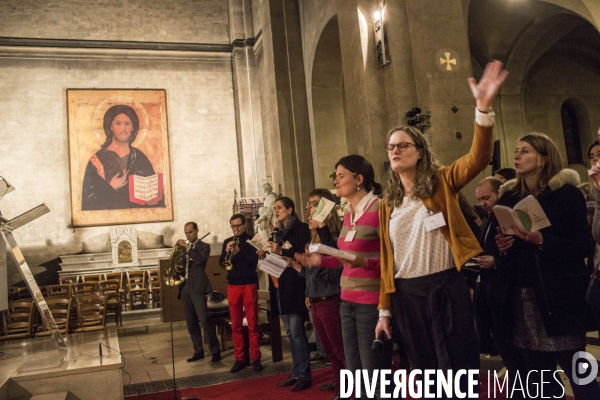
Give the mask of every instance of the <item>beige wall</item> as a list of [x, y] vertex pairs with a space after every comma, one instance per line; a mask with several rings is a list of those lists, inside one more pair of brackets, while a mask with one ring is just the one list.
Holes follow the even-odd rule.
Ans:
[[153, 0], [106, 0], [100, 1], [78, 0], [1, 0], [0, 5], [0, 37], [41, 38], [95, 40], [116, 40], [149, 42], [212, 43], [222, 43], [229, 44], [228, 7], [228, 0], [204, 0], [200, 1], [184, 0], [171, 1]]
[[[50, 213], [16, 231], [15, 235], [29, 264], [35, 267], [62, 254], [72, 254], [83, 251], [108, 251], [110, 226], [82, 228], [71, 228], [71, 215], [67, 129], [66, 88], [153, 88], [166, 89], [174, 213], [174, 222], [137, 224], [141, 249], [172, 244], [183, 235], [183, 223], [192, 220], [198, 222], [201, 233], [212, 232], [206, 241], [214, 243], [213, 252], [220, 251], [219, 242], [231, 234], [228, 224], [233, 198], [233, 188], [240, 188], [240, 171], [235, 155], [237, 146], [231, 53], [227, 52], [74, 49], [2, 46], [0, 50], [0, 119], [4, 128], [0, 130], [1, 154], [0, 173], [18, 189], [1, 200], [0, 207], [5, 217], [13, 217], [43, 202], [51, 209]], [[117, 21], [115, 9], [124, 11], [119, 0], [99, 3], [70, 1], [22, 2], [0, 2], [0, 36], [90, 39], [228, 43], [227, 5], [225, 1], [139, 2], [128, 19]], [[15, 268], [9, 267], [9, 284], [20, 280]], [[34, 267], [34, 273], [43, 269]]]

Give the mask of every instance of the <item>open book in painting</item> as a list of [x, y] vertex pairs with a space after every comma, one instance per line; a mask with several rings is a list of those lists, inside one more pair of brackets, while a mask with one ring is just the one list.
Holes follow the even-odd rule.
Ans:
[[511, 226], [515, 225], [525, 230], [533, 232], [542, 229], [551, 225], [549, 220], [538, 201], [534, 197], [530, 195], [520, 201], [512, 208], [501, 205], [497, 205], [492, 208], [500, 227], [505, 235], [514, 235], [517, 233], [512, 230]]
[[128, 177], [129, 183], [129, 198], [131, 202], [136, 204], [145, 205], [149, 203], [154, 204], [163, 199], [163, 174], [158, 173], [153, 175], [145, 177], [137, 175], [131, 175]]

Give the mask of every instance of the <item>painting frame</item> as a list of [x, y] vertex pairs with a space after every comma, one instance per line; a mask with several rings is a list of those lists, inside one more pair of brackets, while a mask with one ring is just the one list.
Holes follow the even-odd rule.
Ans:
[[[67, 109], [67, 130], [69, 153], [69, 173], [72, 219], [73, 227], [101, 226], [112, 225], [163, 222], [174, 221], [172, 194], [166, 89], [88, 89], [70, 88], [66, 91]], [[132, 179], [154, 179], [159, 183], [155, 189], [159, 196], [141, 201], [134, 196]]]

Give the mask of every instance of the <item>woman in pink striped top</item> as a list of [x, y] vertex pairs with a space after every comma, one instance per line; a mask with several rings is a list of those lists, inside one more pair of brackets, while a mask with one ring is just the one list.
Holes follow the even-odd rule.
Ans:
[[[360, 155], [350, 155], [340, 159], [336, 165], [336, 177], [334, 182], [337, 196], [346, 198], [347, 202], [344, 212], [344, 222], [338, 241], [338, 248], [357, 255], [354, 261], [322, 256], [316, 253], [306, 254], [301, 260], [304, 265], [310, 267], [343, 268], [340, 282], [342, 303], [340, 307], [344, 347], [347, 368], [353, 372], [360, 369], [367, 369], [371, 375], [374, 369], [391, 368], [391, 341], [384, 342], [388, 348], [376, 352], [371, 350], [374, 338], [373, 331], [378, 321], [377, 305], [379, 300], [380, 280], [380, 246], [378, 208], [380, 200], [377, 196], [381, 193], [381, 185], [374, 181], [374, 171], [370, 162]], [[360, 394], [372, 397], [372, 393], [365, 393], [363, 387]], [[378, 387], [374, 393], [380, 392]]]

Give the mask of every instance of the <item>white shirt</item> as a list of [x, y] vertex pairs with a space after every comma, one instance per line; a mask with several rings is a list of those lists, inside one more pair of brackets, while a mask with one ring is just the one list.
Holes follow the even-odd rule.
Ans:
[[352, 206], [349, 201], [345, 207], [345, 211], [350, 213], [350, 221], [353, 228], [360, 217], [363, 215], [370, 205], [376, 198], [373, 192], [368, 192], [360, 201], [357, 205], [355, 210], [353, 210]]
[[389, 228], [389, 233], [394, 259], [395, 278], [415, 278], [441, 272], [453, 267], [452, 257], [450, 248], [440, 228], [427, 232], [425, 228], [424, 219], [431, 216], [421, 200], [408, 197], [404, 197], [401, 207], [395, 207], [390, 217]]

